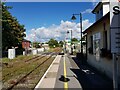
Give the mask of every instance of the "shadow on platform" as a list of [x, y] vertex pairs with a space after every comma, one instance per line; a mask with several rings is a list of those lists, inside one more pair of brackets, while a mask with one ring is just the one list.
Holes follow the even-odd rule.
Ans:
[[112, 80], [111, 80], [107, 77], [106, 76], [101, 74], [101, 73], [91, 66], [87, 64], [88, 63], [81, 60], [79, 60], [75, 57], [72, 57], [71, 60], [75, 60], [74, 61], [77, 65], [79, 68], [80, 69], [76, 69], [72, 68], [70, 70], [76, 75], [76, 79], [78, 80], [81, 85], [83, 89], [84, 90], [113, 90]]

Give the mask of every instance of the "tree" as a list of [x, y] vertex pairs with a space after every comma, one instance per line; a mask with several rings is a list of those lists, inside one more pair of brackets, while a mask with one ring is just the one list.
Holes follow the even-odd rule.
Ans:
[[60, 46], [59, 45], [57, 40], [51, 39], [48, 41], [48, 43], [51, 48], [56, 47]]
[[9, 48], [19, 46], [17, 47], [21, 47], [21, 43], [24, 37], [25, 37], [25, 33], [23, 32], [25, 32], [24, 25], [21, 25], [17, 19], [11, 15], [11, 14], [8, 10], [12, 8], [13, 7], [9, 7], [4, 4], [6, 3], [2, 3], [2, 47], [3, 51], [8, 49]]
[[63, 47], [64, 42], [62, 41], [60, 41], [59, 44], [60, 47]]
[[72, 38], [72, 42], [78, 42], [78, 39], [76, 38]]
[[38, 48], [40, 48], [41, 47], [39, 42], [33, 42], [33, 47]]

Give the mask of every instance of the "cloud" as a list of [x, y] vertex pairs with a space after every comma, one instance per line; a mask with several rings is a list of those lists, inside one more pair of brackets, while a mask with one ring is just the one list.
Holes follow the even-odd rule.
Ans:
[[82, 14], [91, 13], [92, 9], [86, 9], [86, 10], [82, 12]]
[[[64, 38], [69, 38], [70, 40], [70, 33], [67, 34], [68, 29], [69, 30], [72, 30], [73, 34], [73, 37], [80, 39], [80, 23], [77, 23], [69, 21], [65, 21], [61, 20], [60, 25], [56, 25], [54, 24], [49, 27], [42, 27], [35, 29], [34, 28], [29, 31], [30, 32], [26, 34], [26, 39], [27, 39], [31, 41], [48, 42], [46, 41], [48, 41], [52, 38], [53, 38], [59, 41], [62, 40], [66, 39]], [[83, 27], [83, 31], [92, 24], [88, 19], [84, 20], [83, 19], [82, 25]]]

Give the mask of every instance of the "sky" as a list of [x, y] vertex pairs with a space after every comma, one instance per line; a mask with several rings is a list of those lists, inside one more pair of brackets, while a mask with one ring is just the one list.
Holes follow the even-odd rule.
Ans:
[[72, 30], [73, 34], [72, 38], [73, 37], [80, 39], [80, 19], [79, 15], [76, 15], [76, 17], [77, 19], [73, 21], [72, 19], [71, 21], [72, 14], [77, 14], [82, 13], [82, 21], [83, 31], [88, 27], [93, 24], [95, 20], [95, 16], [91, 12], [93, 9], [95, 5], [95, 3], [93, 2], [7, 2], [6, 4], [7, 6], [11, 6], [14, 7], [10, 10], [9, 10], [12, 15], [17, 18], [20, 23], [21, 24], [25, 25], [26, 32], [26, 36], [25, 38], [31, 41], [34, 41], [45, 42], [49, 41], [49, 39], [53, 38], [59, 41], [64, 39], [67, 38], [69, 39], [70, 37], [70, 33], [68, 34], [65, 32]]

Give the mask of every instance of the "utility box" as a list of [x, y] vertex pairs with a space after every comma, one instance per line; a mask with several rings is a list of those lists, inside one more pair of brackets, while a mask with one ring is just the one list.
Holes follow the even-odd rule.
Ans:
[[38, 53], [43, 52], [44, 52], [44, 48], [38, 48], [37, 51]]
[[10, 59], [14, 59], [15, 57], [15, 49], [8, 49], [8, 58]]
[[23, 51], [23, 55], [25, 55], [25, 51]]
[[35, 49], [33, 50], [32, 51], [33, 55], [36, 55], [37, 54], [37, 50]]

